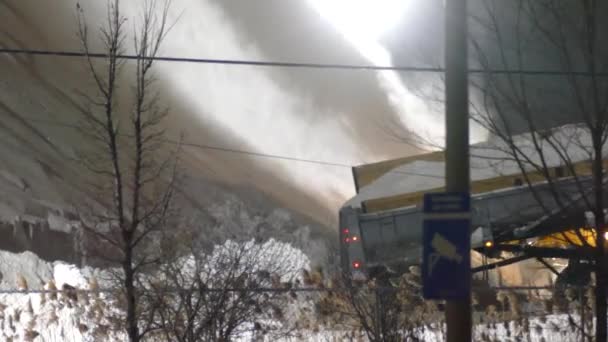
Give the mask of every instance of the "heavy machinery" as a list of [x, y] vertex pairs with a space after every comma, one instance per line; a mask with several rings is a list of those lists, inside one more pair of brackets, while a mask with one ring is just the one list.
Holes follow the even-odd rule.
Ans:
[[[397, 270], [420, 262], [421, 254], [422, 228], [423, 213], [420, 204], [403, 208], [369, 213], [363, 212], [361, 208], [343, 207], [340, 212], [340, 221], [341, 257], [343, 269], [348, 269], [355, 277], [361, 277], [378, 267], [387, 267]], [[576, 222], [565, 219], [560, 220], [546, 214], [548, 210], [561, 218], [562, 211], [558, 210], [547, 183], [534, 184], [534, 192], [527, 186], [520, 186], [473, 195], [471, 199], [472, 207], [471, 220], [473, 231], [471, 238], [471, 248], [478, 250], [490, 250], [496, 243], [525, 239], [552, 232], [569, 230]], [[563, 197], [576, 202], [577, 184], [573, 179], [562, 179], [556, 186]], [[535, 196], [540, 196], [546, 207], [542, 209]], [[591, 180], [587, 178], [583, 181], [588, 184]], [[577, 216], [576, 221], [583, 218]]]
[[[576, 177], [572, 176], [560, 166], [551, 168], [551, 184], [541, 175], [536, 175], [532, 172], [527, 174], [529, 183], [525, 183], [519, 173], [486, 177], [472, 182], [471, 211], [472, 232], [471, 237], [471, 248], [490, 256], [498, 256], [501, 250], [510, 250], [520, 255], [518, 260], [535, 257], [543, 257], [547, 251], [533, 248], [547, 242], [554, 234], [563, 234], [577, 227], [587, 226], [582, 189], [591, 189], [591, 179], [588, 162], [580, 162], [575, 165]], [[442, 191], [441, 186], [426, 190], [364, 200], [358, 202], [351, 200], [341, 208], [339, 215], [340, 256], [343, 270], [355, 279], [366, 279], [387, 271], [392, 274], [404, 272], [409, 266], [420, 263], [422, 251], [422, 225], [423, 219], [422, 196], [424, 192]], [[356, 187], [365, 182], [365, 186], [373, 186], [374, 181], [395, 168], [396, 163], [388, 161], [384, 170], [378, 171], [378, 165], [366, 166], [353, 170]], [[557, 203], [556, 198], [560, 199], [561, 206]], [[561, 250], [550, 250], [559, 254]], [[564, 208], [563, 203], [569, 204]]]

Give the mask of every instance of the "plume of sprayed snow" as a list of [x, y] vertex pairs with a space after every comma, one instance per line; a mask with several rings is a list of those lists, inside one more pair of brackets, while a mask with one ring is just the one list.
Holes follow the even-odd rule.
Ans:
[[[171, 92], [172, 102], [181, 102], [202, 123], [220, 127], [243, 141], [256, 151], [305, 159], [336, 162], [348, 165], [358, 164], [367, 160], [377, 160], [386, 156], [365, 154], [365, 145], [379, 143], [359, 140], [351, 135], [352, 124], [342, 108], [319, 108], [314, 98], [306, 94], [304, 90], [288, 89], [275, 80], [268, 69], [242, 66], [201, 65], [172, 63], [158, 63], [160, 85]], [[161, 54], [174, 56], [264, 60], [268, 59], [252, 41], [244, 40], [235, 23], [238, 18], [230, 18], [217, 3], [210, 0], [173, 0], [170, 21], [176, 23], [166, 40]], [[76, 0], [54, 5], [43, 4], [30, 0], [14, 5], [26, 20], [25, 25], [37, 35], [36, 39], [29, 37], [30, 31], [18, 37], [35, 48], [48, 44], [52, 49], [79, 50], [79, 44], [74, 37]], [[298, 186], [301, 190], [314, 196], [331, 207], [353, 193], [349, 167], [319, 165], [277, 160], [264, 160], [263, 164]], [[386, 89], [388, 101], [392, 103], [408, 127], [414, 130], [433, 129], [439, 121], [426, 110], [419, 100], [406, 90], [394, 72], [380, 72], [378, 85]], [[103, 22], [104, 2], [79, 1], [92, 28]], [[358, 50], [375, 64], [390, 64], [390, 56], [384, 47], [372, 41], [374, 48]], [[141, 4], [135, 1], [122, 1], [123, 14], [129, 18], [127, 28], [131, 30], [136, 24]], [[198, 142], [206, 142], [194, 132], [187, 138]], [[44, 22], [45, 16], [54, 19], [52, 27]], [[233, 141], [227, 137], [220, 145], [230, 145]], [[126, 39], [128, 48], [132, 40]], [[226, 146], [238, 148], [243, 146]]]
[[[330, 161], [347, 164], [360, 163], [360, 141], [353, 141], [348, 132], [348, 127], [334, 109], [317, 108], [314, 99], [303, 93], [283, 88], [272, 76], [268, 69], [242, 66], [175, 64], [162, 64], [160, 69], [164, 76], [198, 115], [200, 121], [216, 123], [242, 139], [255, 150], [270, 154], [322, 161]], [[165, 44], [164, 51], [183, 56], [253, 60], [269, 60], [252, 42], [243, 42], [237, 30], [220, 7], [210, 1], [194, 1], [178, 0], [173, 3], [172, 21], [181, 15]], [[348, 169], [280, 160], [265, 160], [269, 167], [285, 171], [286, 177], [306, 191], [314, 192], [316, 196], [331, 202], [335, 193], [349, 194], [353, 191]], [[313, 113], [323, 120], [312, 120], [308, 113]], [[314, 183], [303, 184], [302, 179], [315, 179]]]
[[[378, 11], [383, 18], [374, 18], [373, 14], [358, 11], [346, 10], [347, 6], [357, 6], [338, 0], [309, 0], [312, 6], [338, 30], [359, 52], [363, 56], [374, 66], [394, 66], [390, 52], [379, 41], [382, 31], [388, 31], [396, 21], [407, 20], [412, 11], [413, 2], [401, 2], [385, 1], [377, 3], [373, 1], [368, 1], [367, 11]], [[445, 135], [444, 115], [430, 106], [419, 96], [408, 90], [395, 70], [383, 70], [377, 72], [378, 82], [387, 95], [387, 99], [399, 115], [401, 122], [409, 131], [418, 136], [419, 143], [427, 144], [426, 148], [436, 148], [444, 145]], [[479, 142], [487, 137], [487, 133], [471, 120], [472, 131], [471, 138], [472, 143]], [[363, 31], [360, 27], [362, 21], [368, 24]], [[366, 1], [356, 2], [360, 6], [366, 3]], [[435, 93], [438, 91], [431, 89], [424, 91]], [[424, 88], [433, 88], [423, 84], [419, 84]], [[395, 13], [385, 13], [388, 9]]]

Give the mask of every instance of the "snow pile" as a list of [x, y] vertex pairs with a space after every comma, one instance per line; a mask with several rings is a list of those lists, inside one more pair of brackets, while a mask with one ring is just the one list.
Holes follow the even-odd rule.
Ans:
[[45, 283], [52, 279], [53, 275], [53, 265], [40, 259], [34, 254], [30, 252], [25, 252], [20, 254], [16, 254], [4, 251], [0, 251], [0, 289], [4, 290], [15, 289], [19, 278], [23, 278], [31, 287], [40, 289]]
[[54, 266], [53, 278], [55, 283], [60, 285], [67, 284], [73, 287], [84, 289], [90, 283], [83, 274], [83, 271], [74, 265], [67, 264], [61, 263], [56, 263]]
[[[41, 260], [33, 254], [28, 252], [19, 254], [0, 252], [0, 269], [4, 276], [1, 284], [4, 292], [0, 294], [0, 341], [123, 341], [124, 337], [120, 326], [124, 321], [124, 316], [116, 301], [118, 297], [111, 293], [97, 290], [109, 287], [108, 272], [88, 268], [80, 269], [76, 266], [60, 262], [49, 263]], [[301, 270], [310, 268], [310, 261], [303, 252], [288, 244], [271, 239], [263, 243], [226, 241], [223, 245], [216, 246], [209, 260], [221, 258], [223, 254], [245, 250], [258, 260], [248, 260], [262, 270], [279, 262], [292, 273], [283, 273], [280, 281], [301, 282]], [[312, 310], [312, 304], [309, 300], [292, 301], [284, 308], [286, 320], [293, 321], [297, 320], [297, 313], [305, 307]], [[209, 274], [218, 273], [216, 269]]]
[[[473, 341], [482, 341], [519, 342], [519, 341], [538, 342], [554, 341], [558, 342], [575, 341], [583, 340], [579, 323], [579, 316], [570, 316], [562, 314], [538, 317], [516, 321], [508, 321], [495, 323], [479, 324], [475, 325], [473, 331]], [[316, 341], [338, 342], [343, 341], [366, 341], [364, 331], [353, 332], [336, 330], [322, 330], [320, 331], [300, 331], [298, 337], [279, 339], [286, 342], [307, 341], [311, 342]], [[444, 342], [446, 337], [446, 326], [436, 323], [432, 323], [415, 329], [410, 336], [417, 338], [403, 340], [405, 341]], [[588, 326], [585, 331], [586, 335], [592, 333], [592, 327]]]
[[[109, 293], [81, 292], [77, 290], [92, 290], [93, 282], [83, 284], [84, 276], [78, 272], [65, 272], [67, 268], [62, 265], [55, 265], [53, 278], [63, 280], [59, 283], [49, 279], [43, 290], [51, 291], [58, 289], [62, 292], [36, 293], [35, 289], [28, 293], [3, 293], [0, 297], [0, 341], [64, 341], [68, 342], [77, 341], [81, 342], [96, 341], [119, 341], [124, 340], [119, 325], [122, 320], [122, 313], [114, 303], [114, 297]], [[28, 287], [27, 283], [23, 282], [21, 287]], [[74, 288], [71, 284], [82, 285]], [[28, 292], [27, 288], [22, 289]]]
[[[30, 253], [15, 254], [0, 252], [0, 263], [4, 276], [3, 283], [5, 292], [0, 295], [0, 341], [65, 341], [69, 342], [108, 341], [125, 341], [120, 325], [124, 322], [124, 315], [118, 308], [115, 296], [109, 293], [92, 291], [106, 286], [98, 282], [103, 281], [104, 274], [98, 270], [86, 268], [82, 269], [62, 262], [46, 263]], [[509, 321], [476, 324], [474, 331], [475, 340], [484, 341], [567, 341], [580, 339], [579, 320], [578, 315], [553, 314]], [[347, 331], [330, 326], [323, 327], [314, 323], [314, 295], [300, 293], [284, 307], [284, 321], [278, 323], [295, 326], [294, 337], [278, 339], [274, 336], [257, 336], [262, 341], [342, 341], [354, 336], [362, 336], [362, 332]], [[279, 260], [295, 270], [302, 267], [309, 270], [309, 260], [301, 251], [281, 242], [271, 240], [257, 245], [252, 241], [244, 243], [229, 241], [217, 247], [211, 257], [216, 258], [225, 251], [240, 248], [251, 248], [256, 253], [261, 266], [274, 264]], [[435, 323], [419, 327], [413, 333], [422, 340], [432, 342], [444, 341], [445, 327]], [[302, 282], [301, 274], [295, 272], [280, 280]], [[303, 321], [302, 312], [310, 313], [312, 325], [297, 325]], [[255, 336], [243, 334], [238, 341], [251, 341]], [[60, 293], [35, 293], [42, 289], [50, 290], [58, 289]], [[14, 290], [18, 289], [31, 291], [6, 293], [9, 287]], [[7, 279], [14, 279], [13, 284]], [[590, 314], [586, 320], [591, 321]], [[592, 331], [588, 325], [587, 330]]]
[[[552, 315], [499, 323], [495, 323], [481, 324], [476, 326], [474, 332], [474, 340], [483, 341], [503, 341], [507, 342], [524, 341], [534, 342], [555, 341], [580, 341], [585, 339], [582, 335], [580, 328], [580, 317], [575, 315], [570, 317], [566, 314]], [[592, 333], [592, 327], [586, 327], [586, 334]], [[586, 319], [591, 321], [591, 316]]]

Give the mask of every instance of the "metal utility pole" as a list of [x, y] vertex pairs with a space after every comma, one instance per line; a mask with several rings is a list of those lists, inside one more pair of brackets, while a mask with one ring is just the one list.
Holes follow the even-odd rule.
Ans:
[[[468, 193], [470, 189], [469, 158], [468, 74], [467, 39], [467, 0], [445, 0], [445, 96], [446, 140], [445, 162], [446, 172], [446, 192], [453, 192]], [[471, 342], [472, 330], [471, 298], [469, 294], [464, 300], [448, 301], [446, 305], [447, 342]]]

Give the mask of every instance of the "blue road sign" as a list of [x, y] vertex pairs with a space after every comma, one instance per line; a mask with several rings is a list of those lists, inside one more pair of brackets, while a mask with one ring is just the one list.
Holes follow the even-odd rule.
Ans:
[[428, 193], [424, 195], [423, 209], [425, 214], [436, 214], [457, 213], [470, 212], [470, 197], [468, 193], [460, 193], [444, 192], [442, 193]]
[[444, 299], [448, 300], [466, 298], [470, 292], [470, 219], [468, 215], [470, 211], [470, 200], [468, 194], [448, 193], [439, 193], [437, 194], [425, 194], [424, 203], [425, 216], [423, 230], [423, 258], [422, 262], [423, 296], [428, 299]]

